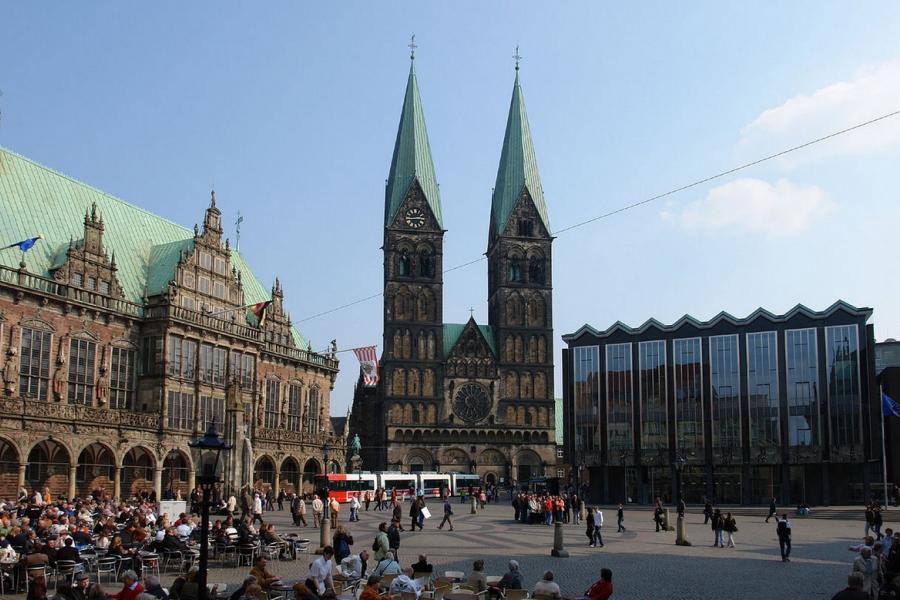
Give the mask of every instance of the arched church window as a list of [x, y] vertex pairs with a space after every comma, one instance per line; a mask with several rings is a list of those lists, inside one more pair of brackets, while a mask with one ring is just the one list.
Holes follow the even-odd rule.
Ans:
[[508, 262], [508, 281], [513, 282], [523, 282], [522, 271], [522, 262], [520, 258], [516, 257], [511, 257]]
[[421, 277], [430, 278], [434, 278], [434, 258], [432, 252], [427, 249], [420, 250], [419, 259], [419, 274]]
[[410, 275], [411, 269], [411, 260], [406, 250], [401, 250], [399, 260], [399, 275], [404, 276]]
[[533, 283], [544, 284], [545, 282], [544, 262], [540, 257], [532, 256], [529, 260], [528, 270], [529, 268], [529, 280]]

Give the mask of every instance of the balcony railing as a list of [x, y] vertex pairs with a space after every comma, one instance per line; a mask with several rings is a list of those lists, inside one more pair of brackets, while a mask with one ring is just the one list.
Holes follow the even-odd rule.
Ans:
[[0, 283], [19, 288], [35, 291], [64, 300], [89, 307], [96, 307], [138, 318], [142, 317], [144, 310], [142, 306], [125, 300], [115, 298], [92, 291], [79, 288], [60, 283], [52, 279], [3, 266], [0, 266]]
[[185, 308], [171, 305], [162, 305], [145, 308], [145, 319], [170, 319], [197, 326], [203, 329], [208, 329], [258, 342], [263, 342], [263, 333], [259, 329], [221, 318]]

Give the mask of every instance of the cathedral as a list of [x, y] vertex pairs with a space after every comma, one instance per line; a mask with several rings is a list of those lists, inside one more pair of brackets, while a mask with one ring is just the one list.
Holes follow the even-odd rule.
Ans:
[[413, 61], [410, 71], [385, 193], [383, 345], [378, 386], [370, 389], [357, 384], [349, 430], [361, 436], [363, 467], [367, 470], [432, 471], [478, 473], [485, 482], [522, 484], [555, 471], [554, 392], [553, 378], [551, 233], [518, 72], [514, 82], [504, 140], [491, 205], [486, 254], [488, 265], [488, 324], [443, 322], [443, 242], [445, 233], [440, 195]]

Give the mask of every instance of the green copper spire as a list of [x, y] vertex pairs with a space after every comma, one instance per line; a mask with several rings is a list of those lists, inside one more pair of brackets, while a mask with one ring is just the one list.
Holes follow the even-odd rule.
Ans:
[[424, 115], [413, 62], [411, 66], [386, 189], [385, 210], [385, 226], [390, 225], [414, 181], [417, 180], [436, 219], [438, 227], [442, 227], [442, 216], [439, 192], [426, 129]]
[[504, 228], [524, 189], [527, 188], [537, 211], [546, 229], [550, 231], [548, 214], [544, 199], [529, 125], [523, 96], [519, 81], [517, 59], [516, 74], [498, 172], [492, 202], [492, 225], [496, 233], [500, 233]]

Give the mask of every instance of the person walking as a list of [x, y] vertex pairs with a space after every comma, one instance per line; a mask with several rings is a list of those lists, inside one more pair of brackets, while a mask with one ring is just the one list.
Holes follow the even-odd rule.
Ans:
[[863, 547], [853, 563], [852, 572], [863, 574], [863, 582], [862, 591], [871, 597], [878, 586], [877, 582], [878, 570], [876, 559], [872, 555], [872, 549], [868, 547]]
[[263, 508], [262, 496], [258, 493], [254, 495], [253, 506], [253, 515], [251, 520], [251, 524], [255, 524], [257, 518], [261, 524], [264, 524], [264, 520], [262, 516]]
[[280, 489], [279, 494], [278, 492], [277, 500], [278, 510], [281, 511], [285, 508], [283, 506], [286, 495], [283, 489]]
[[791, 551], [791, 525], [785, 512], [780, 520], [776, 518], [777, 525], [776, 528], [776, 534], [777, 534], [783, 562], [790, 562], [789, 556]]
[[723, 527], [724, 530], [727, 535], [727, 547], [731, 548], [735, 548], [734, 538], [733, 534], [737, 531], [736, 520], [729, 511], [724, 518]]
[[338, 526], [338, 519], [340, 508], [340, 504], [334, 496], [329, 501], [329, 509], [331, 525], [332, 530], [336, 530]]
[[723, 516], [717, 507], [714, 511], [711, 521], [711, 528], [714, 533], [714, 542], [713, 547], [724, 547], [723, 534], [724, 519]]
[[304, 527], [308, 526], [307, 522], [305, 518], [306, 508], [305, 502], [301, 495], [295, 494], [292, 500], [291, 508], [295, 526], [299, 526], [302, 521]]
[[777, 522], [777, 512], [776, 500], [773, 496], [770, 501], [769, 509], [768, 514], [765, 520], [766, 523], [768, 523], [771, 517], [775, 517]]
[[599, 545], [601, 547], [605, 547], [602, 538], [602, 528], [604, 521], [603, 513], [599, 506], [595, 508], [594, 521], [595, 528], [594, 529], [594, 537], [595, 545]]
[[393, 554], [395, 560], [399, 561], [400, 531], [399, 524], [401, 523], [397, 520], [393, 520], [387, 531], [387, 535], [389, 543], [389, 547]]
[[588, 509], [585, 520], [586, 524], [586, 535], [589, 541], [589, 547], [595, 547], [594, 535], [595, 527], [595, 518], [593, 510]]
[[573, 492], [571, 499], [572, 508], [573, 514], [573, 524], [578, 524], [581, 520], [581, 499], [579, 495]]
[[873, 506], [874, 517], [873, 524], [873, 528], [876, 534], [876, 539], [880, 540], [884, 537], [881, 531], [883, 524], [883, 517], [881, 507], [877, 505]]
[[417, 526], [419, 523], [419, 517], [421, 509], [419, 505], [418, 499], [414, 499], [410, 505], [409, 514], [411, 525], [411, 531], [415, 531]]
[[704, 507], [703, 512], [704, 516], [704, 520], [703, 524], [707, 524], [711, 518], [713, 513], [712, 503], [708, 499], [704, 499]]
[[874, 530], [875, 519], [873, 506], [871, 504], [867, 504], [865, 508], [865, 531], [864, 535], [868, 537], [870, 530]]
[[617, 521], [618, 527], [617, 532], [620, 533], [627, 531], [624, 525], [624, 508], [622, 503], [619, 503], [617, 510]]
[[663, 513], [663, 509], [658, 500], [654, 509], [654, 514], [653, 519], [655, 523], [656, 527], [656, 532], [660, 532], [661, 530]]
[[359, 521], [358, 513], [360, 506], [359, 500], [357, 496], [351, 496], [349, 503], [350, 513], [349, 520], [350, 522]]
[[371, 490], [366, 490], [365, 492], [364, 499], [364, 503], [365, 511], [368, 512], [372, 498], [371, 494], [372, 494]]
[[314, 527], [318, 528], [323, 517], [324, 504], [317, 494], [314, 494], [313, 497], [312, 504]]
[[453, 526], [452, 522], [450, 518], [453, 514], [452, 507], [449, 497], [445, 497], [443, 504], [443, 518], [438, 528], [438, 529], [442, 529], [444, 524], [447, 523], [449, 526], [449, 531], [453, 531]]

